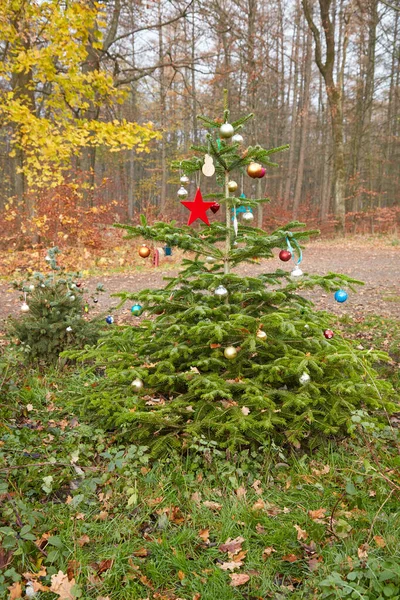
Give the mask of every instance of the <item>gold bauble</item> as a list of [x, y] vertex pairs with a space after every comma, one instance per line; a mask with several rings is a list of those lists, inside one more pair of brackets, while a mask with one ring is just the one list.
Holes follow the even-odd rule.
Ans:
[[139, 254], [142, 258], [146, 258], [150, 255], [151, 251], [149, 247], [144, 244], [144, 245], [141, 246], [139, 250]]
[[253, 162], [248, 165], [247, 170], [247, 174], [252, 178], [258, 178], [262, 172], [262, 167], [263, 166], [258, 163]]
[[225, 358], [229, 359], [230, 360], [234, 359], [237, 355], [237, 351], [235, 347], [231, 346], [230, 346], [226, 348], [225, 347], [224, 354]]
[[258, 330], [256, 334], [256, 337], [260, 339], [262, 339], [262, 340], [267, 338], [267, 334], [262, 330]]
[[228, 182], [228, 188], [229, 192], [235, 192], [238, 188], [238, 183], [232, 180]]

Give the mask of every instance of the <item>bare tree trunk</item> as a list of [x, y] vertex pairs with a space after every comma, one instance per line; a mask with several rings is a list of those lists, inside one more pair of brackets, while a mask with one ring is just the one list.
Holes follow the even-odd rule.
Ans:
[[158, 19], [159, 25], [158, 29], [159, 39], [158, 57], [159, 61], [159, 95], [160, 117], [161, 133], [162, 137], [161, 142], [160, 167], [161, 174], [160, 193], [160, 200], [159, 209], [162, 215], [165, 209], [167, 197], [167, 176], [166, 153], [166, 137], [167, 133], [166, 128], [166, 92], [165, 69], [163, 65], [164, 59], [164, 47], [163, 32], [162, 19], [161, 0], [159, 0], [158, 7]]

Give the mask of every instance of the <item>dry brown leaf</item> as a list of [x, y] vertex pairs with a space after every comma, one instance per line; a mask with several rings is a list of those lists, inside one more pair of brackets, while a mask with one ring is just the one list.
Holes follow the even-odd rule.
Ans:
[[143, 547], [138, 550], [133, 552], [133, 555], [136, 557], [147, 557], [148, 555], [148, 550], [145, 548]]
[[262, 493], [262, 488], [260, 487], [261, 481], [256, 479], [252, 485], [252, 486], [255, 491], [257, 495], [261, 495]]
[[192, 600], [199, 600], [201, 599], [201, 595], [200, 593], [196, 593], [195, 596], [194, 594]]
[[208, 543], [209, 541], [209, 529], [203, 529], [199, 531], [199, 536], [204, 542]]
[[262, 534], [266, 531], [264, 526], [259, 523], [256, 526], [256, 531], [258, 534]]
[[227, 552], [229, 556], [233, 557], [236, 554], [241, 551], [242, 551], [242, 545], [245, 540], [242, 536], [238, 536], [238, 537], [234, 539], [228, 538], [228, 540], [223, 544], [219, 545], [219, 550], [223, 552]]
[[98, 600], [110, 600], [110, 597], [109, 596], [105, 597], [101, 596], [99, 596], [95, 599]]
[[268, 502], [265, 505], [266, 513], [267, 511], [268, 516], [273, 517], [274, 517], [281, 513], [282, 511], [283, 510], [276, 505]]
[[22, 588], [21, 583], [18, 581], [12, 584], [12, 585], [8, 587], [9, 592], [10, 592], [8, 600], [16, 600], [22, 597]]
[[276, 550], [272, 547], [266, 547], [263, 551], [262, 555], [262, 559], [265, 561], [266, 559], [272, 555], [272, 553], [276, 552]]
[[0, 570], [1, 570], [8, 566], [12, 559], [13, 553], [12, 551], [7, 551], [0, 547]]
[[97, 569], [97, 574], [99, 575], [104, 572], [110, 569], [112, 566], [114, 562], [114, 559], [112, 558], [110, 559], [105, 559], [99, 562], [96, 571]]
[[79, 564], [77, 560], [70, 560], [67, 565], [67, 576], [69, 580], [73, 579], [77, 573], [79, 569]]
[[59, 600], [74, 600], [74, 596], [71, 591], [75, 583], [75, 579], [68, 580], [68, 576], [60, 570], [58, 573], [51, 576], [51, 582], [50, 591], [51, 591], [59, 596]]
[[326, 513], [326, 509], [324, 508], [318, 508], [320, 509], [313, 510], [309, 510], [308, 513], [309, 517], [313, 520], [318, 523], [325, 522], [322, 520], [324, 520]]
[[222, 507], [223, 506], [219, 503], [211, 501], [205, 501], [204, 500], [203, 505], [211, 510], [220, 510]]
[[295, 524], [294, 527], [296, 529], [297, 533], [297, 539], [298, 541], [305, 540], [308, 538], [308, 534], [307, 531], [303, 530], [299, 525]]
[[312, 572], [316, 571], [319, 567], [321, 563], [321, 559], [316, 557], [312, 557], [314, 558], [310, 558], [307, 563], [310, 570]]
[[241, 561], [232, 561], [230, 562], [225, 562], [223, 563], [218, 565], [218, 567], [225, 571], [227, 570], [234, 571], [235, 569], [239, 569], [243, 564], [243, 562]]
[[230, 586], [235, 587], [242, 585], [248, 582], [250, 578], [250, 576], [244, 573], [236, 574], [235, 573], [230, 575], [230, 577], [231, 581]]
[[149, 499], [145, 502], [150, 506], [156, 506], [156, 505], [161, 503], [162, 502], [164, 498], [162, 497], [158, 497], [153, 499]]
[[292, 563], [298, 560], [300, 558], [293, 554], [289, 554], [282, 557], [281, 560], [285, 562], [289, 562]]
[[200, 506], [201, 502], [201, 493], [199, 492], [194, 492], [191, 496], [191, 500], [198, 506]]
[[69, 503], [70, 505], [73, 499], [72, 496], [68, 495], [66, 499], [65, 504], [69, 505]]
[[246, 496], [247, 492], [246, 488], [245, 488], [242, 486], [235, 490], [235, 492], [237, 497], [239, 498], [243, 498]]
[[88, 535], [86, 533], [77, 540], [79, 546], [82, 547], [85, 545], [90, 543], [90, 539]]
[[264, 510], [265, 506], [265, 504], [264, 502], [261, 498], [255, 502], [252, 507], [252, 510]]
[[312, 473], [317, 476], [319, 476], [327, 474], [330, 472], [330, 467], [329, 465], [325, 465], [321, 468], [323, 469], [315, 469], [317, 468], [312, 469]]
[[379, 548], [385, 548], [386, 544], [386, 543], [383, 537], [379, 536], [380, 535], [375, 535], [373, 538], [376, 544]]
[[368, 551], [369, 547], [368, 543], [364, 543], [358, 548], [357, 553], [360, 560], [364, 560], [368, 558]]
[[102, 521], [106, 520], [108, 516], [108, 512], [106, 511], [100, 511], [100, 513], [94, 516], [94, 520], [98, 521]]
[[178, 577], [181, 582], [186, 576], [184, 572], [180, 570], [178, 572]]

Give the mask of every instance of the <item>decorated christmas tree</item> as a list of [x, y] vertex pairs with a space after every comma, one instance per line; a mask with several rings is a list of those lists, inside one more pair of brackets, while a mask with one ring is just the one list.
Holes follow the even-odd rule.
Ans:
[[[357, 281], [345, 276], [330, 273], [326, 276], [304, 275], [300, 267], [303, 241], [316, 232], [304, 230], [301, 223], [293, 222], [271, 233], [252, 226], [252, 210], [267, 198], [246, 199], [234, 178], [263, 178], [268, 167], [273, 167], [270, 156], [286, 147], [266, 150], [257, 145], [245, 148], [241, 131], [252, 114], [230, 123], [230, 112], [226, 109], [221, 120], [199, 117], [207, 130], [204, 144], [192, 147], [196, 156], [173, 164], [180, 172], [179, 198], [190, 212], [188, 226], [179, 227], [175, 222], [148, 224], [143, 216], [139, 226], [124, 226], [130, 238], [143, 238], [148, 241], [139, 248], [139, 253], [145, 260], [157, 242], [186, 252], [179, 275], [168, 279], [164, 289], [120, 294], [122, 301], [133, 300], [132, 312], [134, 324], [111, 329], [97, 347], [74, 356], [85, 362], [93, 373], [93, 385], [85, 388], [74, 404], [120, 434], [152, 446], [155, 453], [161, 453], [175, 447], [187, 448], [192, 441], [204, 436], [229, 449], [266, 444], [271, 439], [290, 442], [296, 446], [320, 434], [329, 435], [352, 430], [362, 417], [382, 414], [391, 407], [389, 386], [378, 378], [371, 365], [385, 355], [358, 349], [329, 328], [332, 320], [328, 314], [318, 311], [298, 292], [319, 286], [343, 303]], [[283, 262], [294, 260], [293, 270], [280, 269], [253, 276], [241, 276], [235, 270], [238, 265], [272, 258], [276, 251]], [[184, 186], [194, 177], [198, 182], [200, 173], [215, 180], [221, 191], [203, 199], [199, 188], [193, 201], [186, 201], [187, 192]], [[222, 205], [225, 209], [225, 224], [215, 219], [209, 224], [208, 210], [215, 214]], [[198, 218], [205, 223], [199, 230], [191, 226]]]

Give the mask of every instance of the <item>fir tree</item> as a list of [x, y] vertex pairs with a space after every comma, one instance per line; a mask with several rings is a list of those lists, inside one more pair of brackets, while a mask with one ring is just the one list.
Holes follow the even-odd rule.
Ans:
[[[382, 354], [356, 349], [338, 333], [330, 340], [325, 339], [324, 332], [331, 320], [328, 314], [314, 311], [312, 303], [299, 295], [299, 291], [319, 286], [330, 294], [343, 287], [351, 289], [360, 281], [332, 273], [322, 277], [313, 275], [294, 278], [283, 268], [253, 277], [239, 275], [231, 270], [245, 262], [253, 264], [257, 258], [267, 259], [288, 243], [296, 248], [315, 231], [304, 231], [302, 223], [293, 222], [271, 233], [240, 223], [236, 236], [231, 217], [243, 203], [253, 208], [267, 199], [245, 199], [229, 193], [228, 184], [233, 171], [242, 172], [254, 161], [266, 167], [274, 166], [269, 157], [285, 147], [266, 150], [256, 145], [241, 151], [241, 143], [218, 138], [222, 121], [199, 117], [208, 130], [204, 145], [193, 147], [196, 157], [173, 164], [190, 176], [203, 168], [205, 153], [212, 156], [216, 170], [216, 180], [224, 191], [209, 196], [226, 206], [226, 224], [216, 221], [200, 230], [161, 221], [150, 226], [142, 215], [140, 226], [124, 226], [130, 238], [141, 238], [186, 250], [191, 256], [182, 260], [182, 270], [177, 277], [169, 278], [164, 289], [120, 294], [122, 301], [133, 300], [142, 304], [146, 318], [137, 324], [116, 329], [108, 333], [97, 347], [74, 356], [88, 363], [95, 379], [93, 386], [85, 388], [73, 402], [111, 428], [138, 441], [152, 445], [155, 453], [164, 452], [173, 447], [187, 447], [194, 438], [205, 436], [230, 449], [267, 442], [271, 437], [298, 445], [305, 438], [320, 434], [329, 435], [352, 429], [355, 410], [365, 407], [372, 412], [390, 409], [390, 386], [378, 380], [371, 363], [384, 358]], [[250, 115], [232, 123], [235, 134], [240, 132]], [[228, 291], [225, 297], [214, 293], [220, 285]], [[229, 111], [225, 110], [223, 123], [229, 123]], [[105, 377], [95, 377], [101, 366]]]

